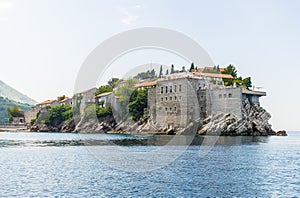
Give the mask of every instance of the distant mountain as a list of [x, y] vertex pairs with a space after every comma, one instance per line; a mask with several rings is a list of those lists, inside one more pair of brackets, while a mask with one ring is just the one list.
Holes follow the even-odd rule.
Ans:
[[2, 81], [0, 79], [0, 96], [4, 98], [6, 98], [13, 101], [26, 104], [33, 105], [37, 103], [37, 102], [25, 95], [21, 93], [15, 89], [9, 86]]
[[0, 96], [0, 123], [8, 123], [9, 119], [9, 115], [7, 113], [7, 108], [12, 108], [14, 106], [18, 106], [21, 110], [25, 111], [29, 109], [30, 109], [31, 106], [29, 104], [25, 104], [13, 101], [6, 98], [4, 98]]

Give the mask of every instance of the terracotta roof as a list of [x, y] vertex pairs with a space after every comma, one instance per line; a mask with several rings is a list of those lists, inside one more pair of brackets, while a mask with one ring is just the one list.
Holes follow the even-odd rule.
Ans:
[[137, 88], [144, 87], [155, 86], [157, 83], [157, 81], [152, 81], [150, 82], [146, 82], [138, 84], [133, 87]]
[[212, 73], [195, 72], [192, 72], [196, 75], [203, 75], [207, 77], [223, 78], [229, 79], [233, 79], [233, 76], [229, 74]]
[[40, 103], [38, 103], [38, 105], [49, 104], [51, 104], [55, 102], [57, 100], [47, 100], [45, 101], [44, 101]]
[[98, 94], [98, 95], [94, 97], [102, 97], [112, 94], [112, 92], [106, 92], [104, 93]]
[[66, 102], [67, 100], [71, 100], [70, 99], [69, 97], [65, 97], [65, 99], [64, 99], [58, 102], [61, 102], [59, 103]]

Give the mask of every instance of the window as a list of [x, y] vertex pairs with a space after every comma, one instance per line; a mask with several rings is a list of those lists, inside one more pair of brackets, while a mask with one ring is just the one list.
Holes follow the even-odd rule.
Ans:
[[174, 92], [178, 91], [177, 90], [177, 86], [175, 84], [174, 86]]
[[170, 107], [170, 111], [172, 111], [172, 107]]
[[168, 93], [168, 87], [166, 85], [165, 90], [165, 92]]
[[219, 98], [221, 99], [222, 98], [222, 94], [219, 94]]
[[172, 100], [172, 97], [170, 97], [170, 100]]
[[203, 101], [204, 96], [202, 95], [200, 97]]
[[226, 96], [228, 95], [224, 94], [224, 98], [228, 97]]
[[183, 91], [182, 90], [182, 85], [179, 85], [179, 92]]
[[230, 92], [228, 95], [228, 98], [232, 98], [232, 94]]
[[174, 98], [175, 102], [177, 100], [177, 96], [175, 96]]
[[163, 87], [161, 87], [161, 95], [163, 92]]
[[161, 97], [161, 101], [163, 101], [163, 97]]
[[165, 97], [165, 101], [168, 101], [168, 97]]
[[202, 107], [200, 107], [200, 110], [203, 111], [205, 109]]
[[172, 86], [170, 86], [170, 93], [172, 93]]
[[179, 96], [179, 101], [181, 101], [181, 96]]
[[178, 108], [174, 107], [174, 111], [176, 111], [176, 109]]
[[166, 106], [165, 111], [168, 111], [168, 108]]

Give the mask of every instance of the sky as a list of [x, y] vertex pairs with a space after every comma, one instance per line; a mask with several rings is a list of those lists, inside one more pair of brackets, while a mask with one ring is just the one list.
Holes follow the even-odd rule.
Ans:
[[[299, 58], [300, 52], [300, 1], [294, 0], [228, 0], [224, 1], [220, 0], [203, 1], [199, 0], [180, 1], [166, 0], [139, 1], [133, 0], [26, 0], [0, 0], [0, 79], [21, 92], [38, 101], [54, 98], [61, 94], [72, 95], [79, 70], [89, 54], [101, 43], [112, 36], [127, 30], [144, 27], [157, 27], [166, 28], [183, 33], [199, 43], [208, 53], [216, 65], [224, 66], [234, 64], [240, 76], [251, 76], [254, 85], [263, 87], [267, 92], [267, 96], [261, 98], [261, 104], [272, 114], [271, 123], [275, 130], [283, 129], [290, 130], [300, 130], [298, 123], [300, 117], [299, 90], [298, 76], [300, 72]], [[108, 79], [113, 76], [121, 76], [130, 70], [132, 66], [154, 62], [180, 67], [187, 62], [180, 58], [152, 51], [136, 52], [121, 58], [112, 64], [115, 69], [106, 72], [102, 79]]]

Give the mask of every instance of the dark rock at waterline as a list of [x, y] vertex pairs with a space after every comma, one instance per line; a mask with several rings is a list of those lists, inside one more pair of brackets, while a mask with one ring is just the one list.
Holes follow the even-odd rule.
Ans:
[[287, 132], [285, 130], [281, 130], [277, 132], [276, 135], [277, 136], [287, 136]]

